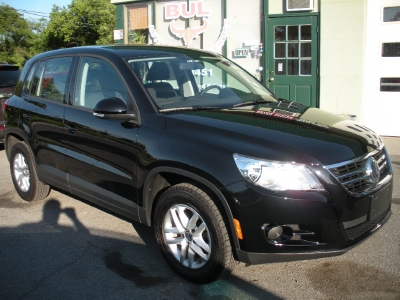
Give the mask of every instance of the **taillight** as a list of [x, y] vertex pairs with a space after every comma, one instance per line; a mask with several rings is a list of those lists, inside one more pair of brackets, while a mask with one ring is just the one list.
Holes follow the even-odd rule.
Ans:
[[6, 110], [6, 105], [7, 107], [8, 98], [3, 104], [3, 112], [7, 111]]

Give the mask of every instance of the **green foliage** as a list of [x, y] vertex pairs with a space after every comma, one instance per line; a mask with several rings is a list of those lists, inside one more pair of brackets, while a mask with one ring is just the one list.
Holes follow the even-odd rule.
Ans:
[[85, 45], [106, 44], [114, 43], [113, 36], [113, 32], [116, 22], [116, 9], [114, 4], [111, 4], [109, 0], [72, 0], [71, 4], [66, 7], [60, 7], [54, 4], [49, 20], [44, 18], [27, 20], [15, 9], [8, 5], [0, 5], [0, 61], [16, 64], [22, 67], [26, 60], [38, 53], [49, 50]]
[[48, 20], [44, 18], [39, 18], [41, 19], [31, 19], [27, 21], [31, 30], [35, 36], [35, 38], [30, 52], [32, 56], [39, 53], [44, 51], [46, 48], [42, 37], [43, 33], [47, 26], [48, 22]]
[[2, 61], [22, 66], [31, 55], [31, 49], [35, 42], [35, 35], [32, 31], [27, 21], [13, 8], [7, 5], [0, 5], [0, 61]]
[[115, 28], [116, 18], [115, 5], [111, 4], [109, 0], [72, 0], [71, 4], [66, 7], [53, 6], [50, 16], [50, 20], [46, 28], [43, 32], [43, 44], [46, 50], [86, 45], [105, 44], [109, 44], [114, 42], [113, 37], [113, 29]]
[[147, 44], [148, 40], [148, 29], [143, 29], [139, 30], [130, 30], [128, 34], [128, 43], [131, 44]]

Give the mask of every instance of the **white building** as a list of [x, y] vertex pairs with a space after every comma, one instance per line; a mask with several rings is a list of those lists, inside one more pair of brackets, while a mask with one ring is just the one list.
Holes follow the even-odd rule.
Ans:
[[245, 1], [209, 0], [147, 1], [139, 0], [111, 0], [117, 7], [117, 30], [115, 34], [116, 41], [120, 43], [140, 42], [198, 48], [221, 53], [236, 62], [262, 81], [280, 97], [323, 109], [352, 118], [373, 129], [381, 135], [400, 136], [400, 122], [397, 118], [397, 113], [400, 109], [400, 0], [249, 0]]

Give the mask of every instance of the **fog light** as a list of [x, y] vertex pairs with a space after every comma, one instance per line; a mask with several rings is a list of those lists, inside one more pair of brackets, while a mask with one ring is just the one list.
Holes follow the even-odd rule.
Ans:
[[291, 227], [284, 225], [276, 225], [270, 224], [272, 225], [264, 225], [263, 228], [264, 232], [265, 230], [265, 235], [270, 243], [278, 244], [283, 242], [288, 241], [293, 237], [293, 230]]

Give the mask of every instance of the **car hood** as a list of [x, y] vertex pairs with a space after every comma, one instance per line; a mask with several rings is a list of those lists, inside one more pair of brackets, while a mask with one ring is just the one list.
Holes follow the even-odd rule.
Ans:
[[[382, 146], [382, 139], [371, 130], [357, 123], [342, 117], [322, 110], [301, 105], [293, 102], [283, 102], [244, 107], [229, 109], [193, 111], [184, 111], [173, 113], [168, 113], [166, 119], [166, 128], [167, 132], [231, 152], [258, 158], [281, 161], [289, 161], [301, 163], [328, 165], [354, 159]], [[282, 103], [286, 107], [280, 107]]]

